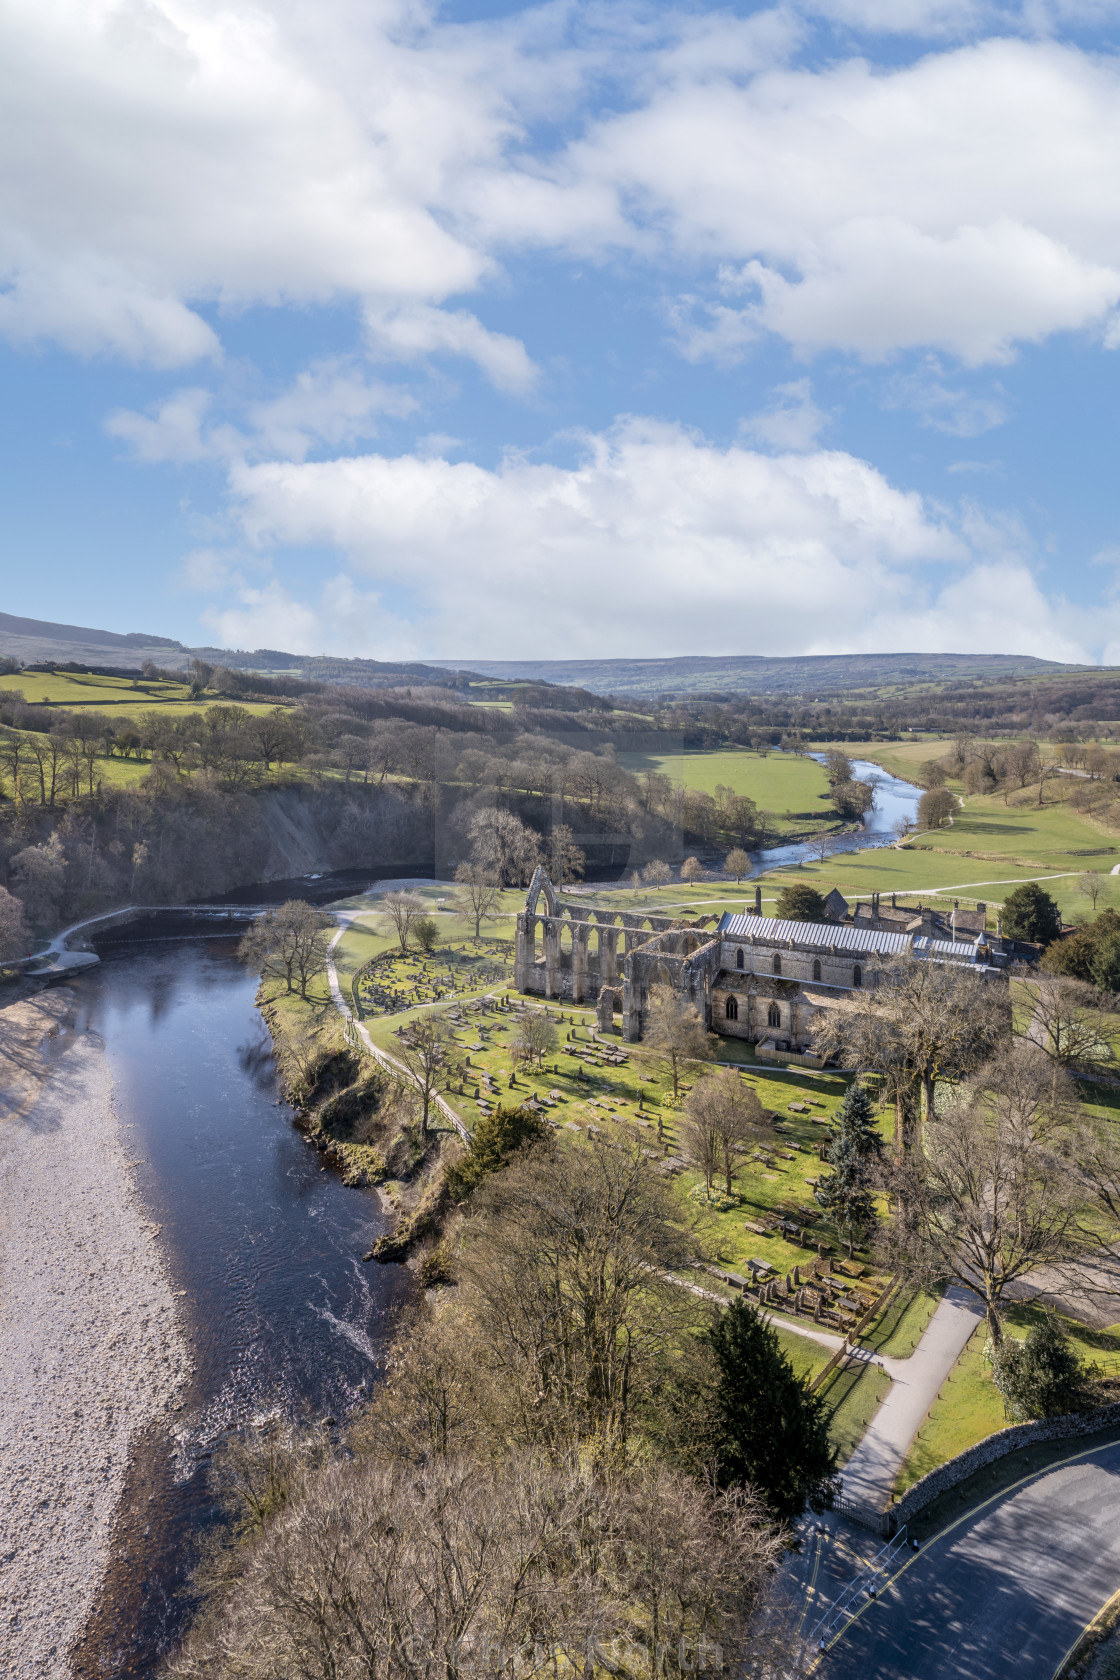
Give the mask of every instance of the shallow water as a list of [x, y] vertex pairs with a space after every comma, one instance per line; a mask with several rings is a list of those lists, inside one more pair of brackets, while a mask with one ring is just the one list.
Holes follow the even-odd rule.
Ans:
[[[915, 823], [922, 789], [888, 773], [873, 762], [854, 759], [852, 763], [855, 778], [875, 785], [875, 804], [865, 816], [859, 831], [833, 837], [832, 846], [833, 851], [851, 851], [891, 845], [895, 839], [895, 826], [902, 816]], [[813, 853], [807, 843], [781, 845], [751, 852], [751, 877], [772, 869], [797, 865], [811, 858]], [[823, 763], [825, 754], [815, 753], [808, 755]]]
[[401, 1267], [362, 1266], [360, 1256], [386, 1224], [372, 1192], [346, 1189], [293, 1128], [291, 1109], [279, 1100], [270, 1038], [253, 1002], [257, 981], [236, 962], [232, 938], [157, 938], [174, 924], [136, 926], [137, 940], [100, 946], [102, 966], [76, 982], [82, 1020], [105, 1041], [118, 1111], [134, 1156], [147, 1212], [158, 1223], [197, 1365], [192, 1386], [167, 1435], [143, 1443], [118, 1526], [117, 1560], [79, 1654], [78, 1672], [87, 1676], [147, 1675], [184, 1628], [192, 1603], [180, 1595], [201, 1536], [215, 1518], [205, 1474], [209, 1452], [223, 1429], [277, 1408], [308, 1421], [343, 1415], [370, 1391], [395, 1313], [411, 1295], [411, 1275]]

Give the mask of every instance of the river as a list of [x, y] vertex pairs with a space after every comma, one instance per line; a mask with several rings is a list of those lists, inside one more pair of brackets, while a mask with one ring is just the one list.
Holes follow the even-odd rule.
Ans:
[[[851, 851], [891, 845], [896, 837], [896, 826], [902, 817], [914, 823], [923, 789], [890, 774], [873, 761], [852, 760], [854, 778], [874, 784], [876, 802], [863, 818], [861, 828], [851, 833], [833, 836], [832, 851]], [[751, 853], [751, 877], [757, 876], [773, 869], [799, 865], [812, 857], [812, 850], [807, 843], [793, 843], [758, 850]], [[809, 755], [823, 764], [825, 755], [820, 752]]]
[[310, 1423], [343, 1416], [370, 1390], [395, 1312], [411, 1297], [411, 1275], [402, 1267], [362, 1266], [360, 1256], [387, 1223], [372, 1192], [346, 1189], [293, 1128], [291, 1109], [279, 1099], [270, 1038], [253, 1001], [258, 980], [235, 961], [233, 938], [183, 937], [190, 924], [172, 919], [130, 927], [128, 940], [107, 940], [98, 947], [103, 965], [78, 979], [79, 1030], [92, 1030], [104, 1041], [120, 1118], [136, 1158], [146, 1210], [159, 1224], [196, 1364], [191, 1390], [167, 1434], [140, 1442], [117, 1530], [136, 1524], [145, 1541], [116, 1552], [100, 1601], [77, 1653], [76, 1674], [98, 1680], [148, 1675], [190, 1618], [191, 1599], [182, 1593], [200, 1538], [216, 1519], [205, 1474], [210, 1450], [224, 1428], [277, 1410]]

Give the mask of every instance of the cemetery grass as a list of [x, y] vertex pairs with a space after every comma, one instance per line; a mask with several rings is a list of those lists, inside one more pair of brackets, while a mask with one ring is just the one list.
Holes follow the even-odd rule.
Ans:
[[[751, 797], [761, 809], [772, 812], [780, 828], [805, 830], [806, 814], [824, 824], [834, 824], [839, 820], [828, 802], [828, 783], [823, 767], [810, 758], [780, 753], [762, 754], [745, 749], [728, 747], [705, 751], [662, 754], [619, 752], [618, 763], [638, 776], [650, 770], [669, 777], [672, 782], [714, 795], [717, 784], [731, 787], [736, 794]], [[796, 814], [787, 820], [786, 811]]]
[[862, 1345], [881, 1355], [906, 1359], [914, 1352], [940, 1301], [941, 1291], [936, 1294], [917, 1289], [903, 1288], [896, 1292], [883, 1311], [867, 1328], [861, 1338]]
[[[988, 1338], [986, 1323], [979, 1324], [939, 1392], [910, 1449], [894, 1488], [896, 1498], [928, 1472], [1007, 1426], [1002, 1398], [992, 1379], [992, 1367], [985, 1354]], [[1104, 1378], [1120, 1377], [1120, 1324], [1098, 1331], [1062, 1314], [1064, 1326], [1077, 1353], [1086, 1363], [1098, 1366]], [[1005, 1315], [1005, 1333], [1022, 1338], [1042, 1316], [1044, 1308], [1032, 1305], [1014, 1305]]]
[[869, 1362], [857, 1364], [849, 1363], [839, 1367], [818, 1392], [832, 1410], [830, 1436], [838, 1451], [838, 1462], [841, 1467], [851, 1456], [890, 1388], [891, 1380], [887, 1373], [876, 1364]]

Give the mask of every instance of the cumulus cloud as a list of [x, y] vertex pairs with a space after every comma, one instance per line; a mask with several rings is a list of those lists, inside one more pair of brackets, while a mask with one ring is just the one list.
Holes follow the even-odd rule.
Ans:
[[265, 456], [301, 460], [321, 445], [336, 449], [376, 435], [381, 415], [408, 416], [419, 407], [415, 395], [404, 387], [370, 379], [360, 366], [346, 358], [323, 358], [300, 372], [288, 388], [269, 398], [241, 402], [242, 427], [209, 421], [215, 398], [212, 392], [202, 387], [182, 388], [147, 413], [117, 409], [104, 421], [107, 432], [129, 445], [136, 459], [149, 463], [180, 463], [245, 456]]
[[688, 343], [692, 354], [733, 354], [761, 331], [777, 333], [806, 353], [833, 346], [875, 358], [912, 346], [938, 346], [970, 363], [1006, 360], [1015, 345], [1062, 331], [1101, 328], [1120, 297], [1120, 132], [1115, 120], [1120, 84], [1117, 63], [1050, 42], [1000, 39], [929, 55], [915, 63], [881, 71], [857, 59], [816, 71], [766, 71], [741, 84], [730, 77], [659, 86], [639, 108], [604, 121], [570, 150], [569, 167], [610, 186], [664, 228], [679, 250], [723, 263], [724, 291], [738, 285], [746, 298], [740, 307], [718, 298]]
[[806, 378], [777, 386], [772, 403], [763, 411], [742, 421], [740, 430], [748, 437], [778, 450], [807, 450], [814, 445], [820, 433], [828, 423], [829, 416], [813, 402], [811, 381]]
[[474, 361], [497, 388], [518, 394], [528, 391], [539, 374], [520, 340], [486, 329], [476, 316], [463, 310], [449, 311], [422, 304], [411, 304], [388, 309], [368, 307], [365, 316], [366, 335], [371, 351], [406, 361], [441, 353]]
[[675, 427], [634, 420], [586, 441], [585, 459], [570, 469], [512, 458], [497, 470], [439, 459], [369, 455], [318, 463], [236, 463], [230, 480], [245, 538], [260, 547], [328, 545], [345, 556], [351, 574], [381, 586], [406, 578], [415, 603], [416, 632], [429, 652], [488, 654], [546, 645], [552, 655], [620, 652], [620, 633], [628, 650], [656, 653], [752, 648], [793, 651], [819, 642], [834, 646], [858, 633], [870, 612], [913, 605], [923, 566], [968, 561], [968, 546], [913, 493], [898, 491], [869, 465], [839, 451], [768, 455], [742, 447], [719, 449]]
[[13, 143], [0, 151], [0, 333], [172, 367], [217, 354], [223, 310], [357, 299], [377, 355], [469, 357], [502, 389], [522, 394], [535, 380], [531, 349], [447, 301], [492, 281], [509, 251], [541, 249], [567, 257], [624, 258], [733, 274], [741, 296], [716, 296], [688, 342], [692, 354], [734, 355], [761, 333], [776, 333], [807, 353], [837, 347], [875, 358], [912, 346], [935, 346], [971, 362], [1007, 359], [1015, 345], [1067, 330], [1101, 329], [1120, 299], [1120, 76], [1115, 58], [1009, 34], [876, 69], [862, 57], [788, 69], [815, 16], [861, 29], [1038, 28], [1093, 11], [1092, 1], [973, 8], [966, 0], [832, 0], [775, 6], [739, 20], [723, 12], [542, 7], [468, 26], [444, 23], [411, 0], [304, 8], [284, 0], [15, 0], [0, 12], [0, 93]]
[[413, 629], [384, 608], [377, 593], [359, 588], [349, 576], [342, 572], [328, 579], [310, 601], [299, 599], [274, 578], [258, 588], [239, 580], [234, 603], [223, 609], [208, 610], [201, 615], [219, 646], [248, 648], [269, 647], [299, 654], [329, 653], [344, 657], [376, 657], [391, 647], [405, 657], [412, 651]]

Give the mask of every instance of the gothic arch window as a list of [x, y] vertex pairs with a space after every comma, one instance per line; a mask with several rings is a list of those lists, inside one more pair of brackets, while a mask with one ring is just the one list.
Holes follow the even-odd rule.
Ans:
[[738, 1000], [733, 996], [728, 996], [726, 1000], [725, 1015], [728, 1020], [738, 1020], [739, 1011], [738, 1006]]
[[820, 982], [822, 978], [822, 969], [820, 959], [814, 959], [812, 969], [812, 977], [815, 982]]
[[771, 1027], [781, 1027], [781, 1013], [779, 1005], [773, 1002], [768, 1006], [768, 1025]]
[[858, 988], [862, 987], [863, 979], [862, 967], [857, 963], [853, 970], [853, 987]]
[[775, 952], [773, 959], [773, 973], [779, 976], [782, 972], [781, 955]]
[[736, 951], [736, 968], [740, 970], [744, 969], [744, 953], [741, 948]]

